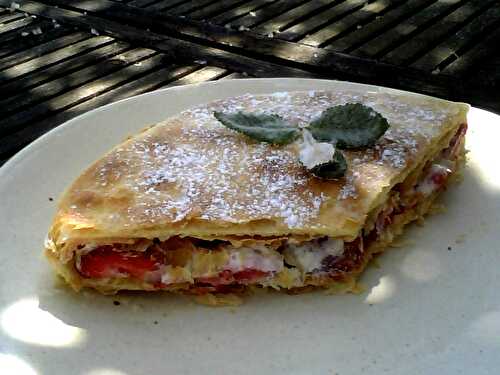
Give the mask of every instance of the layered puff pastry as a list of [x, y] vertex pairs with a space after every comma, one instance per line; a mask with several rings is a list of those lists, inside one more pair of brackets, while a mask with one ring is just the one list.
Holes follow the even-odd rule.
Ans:
[[[269, 288], [293, 293], [322, 288], [338, 291], [354, 290], [357, 278], [374, 254], [386, 249], [407, 223], [421, 218], [430, 210], [432, 203], [464, 165], [464, 140], [468, 105], [417, 95], [393, 92], [309, 91], [238, 96], [194, 107], [149, 128], [120, 144], [88, 168], [63, 194], [46, 242], [46, 255], [57, 271], [76, 291], [86, 286], [108, 294], [123, 290], [170, 291], [199, 295], [240, 293], [257, 288]], [[344, 151], [348, 168], [345, 176], [337, 180], [325, 180], [315, 177], [299, 163], [294, 145], [278, 146], [258, 142], [221, 125], [213, 116], [214, 111], [231, 112], [241, 111], [276, 114], [299, 127], [310, 122], [328, 107], [347, 103], [361, 103], [374, 109], [388, 120], [390, 127], [372, 148]]]

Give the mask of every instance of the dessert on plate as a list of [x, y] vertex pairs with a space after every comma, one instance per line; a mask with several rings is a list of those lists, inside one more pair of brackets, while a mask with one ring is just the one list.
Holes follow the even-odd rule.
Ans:
[[468, 106], [425, 96], [380, 90], [364, 91], [333, 91], [281, 92], [263, 95], [244, 95], [197, 106], [146, 129], [117, 146], [83, 172], [62, 196], [46, 242], [46, 255], [59, 274], [76, 290], [86, 286], [108, 294], [123, 290], [168, 291], [199, 295], [219, 295], [244, 292], [256, 288], [266, 288], [293, 293], [322, 288], [338, 291], [353, 291], [358, 277], [374, 254], [384, 251], [408, 223], [421, 218], [429, 211], [435, 199], [457, 175], [464, 164], [464, 142]]

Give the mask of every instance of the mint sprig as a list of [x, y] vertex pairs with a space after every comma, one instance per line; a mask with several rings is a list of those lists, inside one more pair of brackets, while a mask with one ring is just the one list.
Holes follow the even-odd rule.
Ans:
[[381, 115], [371, 108], [358, 103], [352, 103], [328, 108], [322, 113], [320, 117], [311, 123], [307, 129], [308, 129], [316, 140], [323, 142], [335, 142], [337, 147], [341, 149], [346, 149], [361, 148], [373, 146], [376, 142], [386, 131], [389, 127], [388, 121]]
[[[349, 104], [334, 106], [327, 109], [315, 120], [310, 123], [306, 128], [312, 135], [316, 141], [332, 143], [339, 149], [359, 149], [373, 146], [382, 135], [386, 132], [390, 125], [383, 116], [371, 108], [359, 103], [349, 103]], [[256, 140], [279, 145], [286, 145], [296, 140], [302, 132], [299, 128], [288, 123], [284, 119], [277, 115], [260, 114], [240, 112], [229, 114], [221, 112], [214, 112], [215, 118], [221, 122], [224, 126], [244, 134]], [[331, 161], [317, 165], [309, 169], [315, 176], [326, 179], [337, 179], [343, 177], [347, 169], [347, 163], [342, 153], [336, 149]]]
[[296, 127], [289, 124], [279, 116], [275, 115], [259, 114], [238, 112], [231, 114], [227, 114], [220, 112], [214, 112], [215, 118], [221, 122], [224, 126], [244, 134], [256, 140], [273, 144], [284, 145], [293, 142], [300, 134], [300, 130]]
[[347, 169], [347, 163], [342, 153], [338, 150], [336, 150], [331, 161], [317, 165], [311, 169], [311, 173], [317, 177], [329, 180], [336, 179], [340, 178], [344, 176]]

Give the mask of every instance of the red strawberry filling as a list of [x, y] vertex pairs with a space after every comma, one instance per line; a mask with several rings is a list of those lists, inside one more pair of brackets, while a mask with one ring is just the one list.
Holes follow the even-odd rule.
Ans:
[[130, 276], [139, 279], [143, 278], [146, 272], [157, 271], [160, 265], [158, 256], [149, 252], [124, 252], [114, 251], [112, 246], [102, 246], [81, 257], [77, 267], [79, 271], [84, 277], [91, 278], [107, 278], [121, 276]]
[[270, 275], [270, 272], [266, 272], [259, 270], [250, 268], [242, 271], [236, 272], [234, 273], [228, 270], [225, 270], [219, 273], [218, 276], [201, 278], [195, 280], [200, 283], [204, 283], [216, 286], [223, 285], [227, 285], [235, 283], [242, 284], [248, 284], [265, 277]]
[[[107, 245], [101, 246], [79, 257], [76, 267], [79, 272], [83, 277], [90, 278], [97, 278], [128, 277], [143, 280], [155, 279], [154, 286], [159, 289], [168, 285], [159, 281], [162, 277], [156, 271], [160, 270], [162, 266], [168, 265], [169, 251], [153, 245], [144, 252], [124, 251], [119, 249], [120, 246]], [[197, 283], [209, 284], [213, 286], [220, 286], [232, 284], [247, 284], [270, 275], [272, 273], [252, 268], [248, 268], [238, 271], [223, 270], [215, 276], [196, 278]], [[158, 277], [151, 277], [156, 273]]]

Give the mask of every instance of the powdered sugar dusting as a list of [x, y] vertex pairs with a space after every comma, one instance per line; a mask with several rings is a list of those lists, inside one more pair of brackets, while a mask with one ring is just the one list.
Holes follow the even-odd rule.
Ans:
[[396, 146], [388, 147], [384, 149], [380, 150], [380, 146], [379, 149], [381, 152], [381, 156], [378, 163], [383, 164], [388, 163], [395, 168], [399, 169], [405, 166], [406, 162], [406, 147], [397, 144]]
[[186, 111], [118, 148], [98, 165], [96, 176], [101, 187], [120, 180], [120, 188], [132, 191], [135, 199], [128, 207], [126, 214], [130, 221], [139, 223], [166, 220], [174, 222], [190, 219], [211, 221], [220, 220], [237, 223], [266, 219], [280, 219], [288, 228], [296, 228], [314, 222], [328, 196], [317, 190], [317, 180], [299, 164], [297, 152], [292, 146], [278, 147], [254, 141], [221, 125], [213, 116], [214, 110], [229, 113], [245, 111], [278, 115], [299, 127], [305, 126], [330, 106], [361, 101], [385, 116], [392, 127], [370, 150], [345, 152], [349, 167], [347, 176], [340, 181], [338, 199], [357, 199], [360, 181], [368, 178], [359, 173], [366, 164], [397, 169], [405, 168], [420, 148], [426, 145], [432, 137], [440, 132], [440, 123], [449, 114], [444, 110], [437, 110], [430, 105], [407, 103], [397, 96], [377, 93], [321, 92], [310, 91], [302, 93], [283, 92], [260, 96], [247, 95], [218, 101]]
[[[305, 220], [318, 213], [322, 196], [305, 191], [296, 193], [306, 186], [308, 180], [306, 175], [292, 176], [282, 172], [296, 167], [296, 155], [276, 148], [272, 149], [263, 144], [256, 144], [251, 147], [233, 142], [227, 135], [220, 134], [216, 137], [201, 132], [194, 133], [193, 129], [185, 128], [183, 134], [189, 140], [194, 141], [195, 146], [185, 143], [178, 144], [175, 148], [153, 142], [150, 149], [142, 153], [142, 163], [153, 167], [145, 169], [143, 175], [131, 184], [131, 188], [141, 188], [143, 193], [149, 196], [148, 216], [172, 216], [173, 222], [178, 221], [193, 213], [193, 206], [198, 207], [199, 217], [204, 220], [246, 221], [256, 216], [270, 218], [281, 217], [288, 226], [295, 227], [304, 224]], [[165, 200], [163, 191], [165, 184], [169, 185], [170, 199]], [[146, 137], [142, 146], [147, 148], [150, 141]], [[250, 180], [251, 175], [259, 175], [257, 180]], [[246, 151], [242, 156], [241, 147]]]
[[360, 177], [360, 176], [359, 172], [353, 172], [347, 174], [345, 183], [342, 187], [338, 195], [338, 199], [343, 200], [350, 198], [356, 199], [358, 195], [357, 190], [355, 184], [356, 179]]

